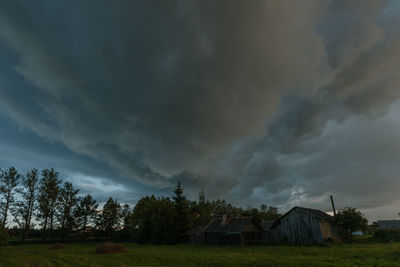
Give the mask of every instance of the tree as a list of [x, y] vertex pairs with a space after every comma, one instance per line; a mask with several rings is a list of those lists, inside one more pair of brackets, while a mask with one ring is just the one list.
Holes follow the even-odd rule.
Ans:
[[258, 224], [260, 224], [262, 220], [262, 216], [260, 211], [256, 208], [252, 208], [245, 211], [240, 215], [243, 216], [251, 216], [252, 218], [253, 223]]
[[58, 198], [58, 216], [63, 237], [65, 233], [70, 233], [75, 225], [75, 218], [73, 214], [74, 207], [78, 203], [78, 199], [77, 195], [80, 189], [75, 189], [71, 182], [65, 182], [60, 190]]
[[260, 215], [262, 220], [276, 220], [282, 215], [278, 213], [278, 208], [277, 208], [273, 206], [269, 206], [265, 204], [261, 204], [263, 205], [260, 205]]
[[161, 243], [171, 244], [176, 241], [176, 226], [177, 222], [176, 222], [174, 214], [175, 210], [175, 206], [171, 199], [167, 198], [159, 198], [154, 202], [155, 206], [153, 207], [153, 211], [150, 218], [153, 224], [152, 228], [152, 232], [151, 241], [156, 244], [163, 244]]
[[227, 203], [225, 200], [223, 200], [218, 199], [211, 202], [211, 205], [213, 209], [213, 215], [230, 214], [228, 215], [234, 216], [238, 216], [242, 214], [244, 212], [242, 208], [238, 207], [234, 207], [231, 203]]
[[1, 202], [0, 203], [1, 212], [3, 217], [3, 219], [0, 224], [4, 228], [6, 227], [7, 219], [8, 212], [11, 205], [14, 203], [15, 199], [14, 197], [16, 192], [15, 190], [20, 178], [20, 176], [17, 171], [14, 167], [11, 167], [6, 170], [5, 171], [1, 170], [0, 179], [0, 192], [3, 198]]
[[195, 201], [191, 202], [192, 215], [193, 219], [193, 223], [196, 225], [205, 225], [211, 220], [212, 216], [213, 208], [210, 202], [206, 200], [204, 189], [201, 189], [203, 190], [199, 193], [198, 200], [196, 203]]
[[75, 216], [78, 229], [80, 229], [82, 234], [82, 240], [86, 239], [85, 238], [85, 235], [86, 227], [95, 220], [97, 213], [98, 204], [97, 204], [96, 200], [94, 200], [90, 194], [84, 197], [79, 199], [79, 202], [74, 211]]
[[154, 226], [154, 222], [152, 216], [154, 214], [154, 210], [156, 199], [154, 195], [151, 196], [147, 196], [140, 199], [135, 206], [133, 211], [132, 226], [133, 228], [137, 229], [138, 235], [138, 241], [141, 243], [152, 242], [152, 235]]
[[112, 240], [112, 235], [114, 231], [120, 227], [121, 221], [121, 205], [115, 200], [114, 200], [110, 197], [104, 206], [99, 216], [99, 218], [97, 224], [100, 229], [106, 232], [108, 240]]
[[359, 230], [365, 231], [369, 222], [367, 220], [362, 213], [355, 208], [350, 207], [346, 207], [338, 212], [335, 217], [338, 223], [343, 229], [345, 231], [345, 235], [349, 237], [353, 236], [352, 235], [352, 232]]
[[138, 201], [134, 208], [133, 212], [132, 221], [131, 221], [133, 228], [137, 230], [138, 237], [138, 241], [142, 243], [149, 242], [157, 244], [165, 243], [170, 244], [176, 242], [176, 236], [175, 238], [176, 229], [175, 203], [168, 198], [158, 198], [146, 196]]
[[22, 230], [21, 241], [24, 242], [27, 234], [28, 234], [31, 225], [31, 221], [33, 213], [37, 198], [37, 190], [39, 177], [38, 176], [38, 169], [32, 169], [26, 173], [26, 174], [22, 179], [21, 183], [22, 187], [16, 189], [16, 191], [21, 195], [21, 200], [17, 201], [15, 207], [12, 212], [14, 217], [14, 221], [19, 225]]
[[187, 237], [187, 232], [189, 229], [191, 225], [191, 221], [189, 205], [183, 193], [183, 188], [180, 181], [179, 180], [174, 190], [175, 196], [172, 198], [174, 199], [176, 214], [176, 241], [179, 242], [186, 241]]
[[42, 220], [42, 231], [43, 239], [46, 239], [47, 235], [47, 231], [49, 222], [50, 222], [50, 233], [53, 228], [53, 221], [60, 188], [61, 181], [58, 177], [59, 174], [53, 169], [46, 169], [42, 171], [42, 177], [40, 181], [38, 201], [38, 218]]
[[133, 212], [129, 205], [129, 204], [126, 203], [122, 206], [121, 215], [122, 220], [123, 224], [123, 228], [124, 230], [128, 230], [131, 227], [132, 223], [132, 212]]

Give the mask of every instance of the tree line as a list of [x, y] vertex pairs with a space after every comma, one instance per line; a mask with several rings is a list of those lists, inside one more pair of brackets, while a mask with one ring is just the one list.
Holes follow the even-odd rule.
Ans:
[[269, 220], [275, 220], [280, 216], [276, 207], [263, 204], [260, 208], [246, 209], [232, 205], [224, 200], [219, 200], [210, 201], [206, 199], [204, 189], [200, 192], [197, 200], [191, 201], [185, 197], [182, 184], [178, 182], [173, 192], [173, 198], [163, 197], [147, 196], [140, 199], [134, 207], [126, 203], [122, 204], [110, 197], [103, 207], [99, 209], [99, 203], [89, 194], [84, 196], [79, 194], [79, 189], [67, 181], [62, 182], [56, 169], [45, 169], [40, 172], [36, 169], [29, 170], [23, 176], [13, 166], [0, 171], [0, 231], [6, 232], [9, 225], [13, 225], [13, 229], [23, 243], [31, 233], [40, 231], [41, 240], [58, 239], [79, 239], [83, 240], [95, 236], [111, 240], [117, 238], [131, 241], [172, 244], [187, 241], [187, 230], [194, 225], [206, 225], [213, 216], [226, 213], [232, 216], [252, 216], [254, 221]]

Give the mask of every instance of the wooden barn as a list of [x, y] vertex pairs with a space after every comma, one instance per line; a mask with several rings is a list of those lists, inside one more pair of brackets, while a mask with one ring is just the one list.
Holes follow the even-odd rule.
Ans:
[[252, 217], [238, 217], [230, 218], [226, 215], [221, 216], [213, 218], [209, 223], [203, 230], [204, 236], [204, 243], [211, 245], [247, 245], [260, 244], [262, 240], [262, 230], [260, 226], [252, 221]]
[[272, 220], [262, 220], [260, 224], [260, 225], [262, 228], [262, 229], [264, 232], [269, 230], [269, 229], [273, 224], [276, 221]]
[[203, 244], [204, 242], [204, 234], [202, 231], [202, 229], [205, 227], [200, 225], [196, 225], [192, 227], [187, 231], [187, 236], [188, 236], [191, 243], [196, 244]]
[[320, 210], [298, 207], [294, 207], [283, 215], [276, 221], [271, 226], [264, 234], [263, 239], [265, 243], [286, 243], [298, 245], [306, 245], [319, 244], [326, 240], [335, 239], [340, 235], [340, 229], [337, 224], [335, 218]]

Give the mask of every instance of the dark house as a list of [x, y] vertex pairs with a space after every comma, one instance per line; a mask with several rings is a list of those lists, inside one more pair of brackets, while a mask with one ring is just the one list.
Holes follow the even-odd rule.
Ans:
[[263, 238], [265, 243], [286, 243], [300, 245], [305, 245], [320, 244], [325, 240], [334, 239], [338, 237], [340, 233], [340, 229], [337, 224], [335, 218], [320, 210], [298, 207], [294, 207], [283, 215], [271, 225], [269, 229], [265, 232]]
[[187, 236], [188, 236], [191, 243], [196, 244], [200, 244], [204, 243], [204, 235], [202, 231], [202, 229], [205, 227], [200, 225], [196, 225], [192, 227], [187, 231]]
[[273, 224], [276, 221], [272, 220], [262, 220], [260, 224], [260, 225], [262, 228], [262, 229], [264, 232], [269, 230], [269, 229]]
[[230, 218], [226, 215], [221, 216], [213, 218], [209, 223], [203, 230], [204, 236], [204, 243], [212, 245], [247, 245], [260, 244], [262, 237], [262, 228], [257, 224], [253, 222], [252, 217], [238, 217]]

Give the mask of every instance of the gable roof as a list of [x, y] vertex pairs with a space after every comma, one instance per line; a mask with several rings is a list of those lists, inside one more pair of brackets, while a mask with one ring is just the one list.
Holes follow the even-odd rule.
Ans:
[[202, 231], [205, 232], [214, 232], [235, 233], [239, 233], [243, 232], [250, 223], [252, 223], [252, 217], [237, 217], [235, 218], [229, 218], [229, 219], [226, 224], [221, 224], [222, 222], [222, 218], [215, 218], [211, 220], [209, 224], [205, 227], [204, 227]]
[[294, 207], [284, 214], [277, 220], [273, 223], [269, 229], [271, 229], [275, 227], [280, 224], [280, 221], [289, 214], [296, 209], [301, 209], [301, 210], [309, 213], [313, 216], [317, 218], [321, 221], [336, 222], [336, 218], [320, 210], [307, 208], [301, 207], [296, 207], [298, 206]]

